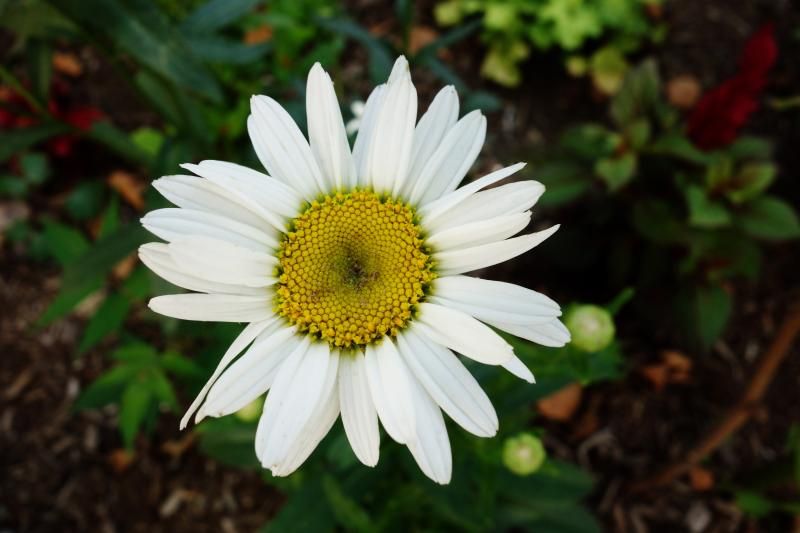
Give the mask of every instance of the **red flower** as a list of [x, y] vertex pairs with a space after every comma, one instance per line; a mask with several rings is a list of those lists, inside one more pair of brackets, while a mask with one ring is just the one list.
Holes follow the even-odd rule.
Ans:
[[688, 136], [700, 149], [709, 150], [723, 147], [733, 142], [750, 116], [758, 107], [761, 94], [768, 80], [768, 75], [776, 60], [778, 51], [772, 23], [761, 27], [747, 42], [740, 56], [737, 74], [705, 93], [690, 114], [687, 130]]

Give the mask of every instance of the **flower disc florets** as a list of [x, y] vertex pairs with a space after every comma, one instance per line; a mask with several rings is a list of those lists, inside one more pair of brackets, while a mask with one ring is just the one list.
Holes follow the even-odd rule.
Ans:
[[344, 348], [368, 344], [385, 335], [395, 335], [407, 325], [414, 311], [414, 306], [422, 300], [433, 277], [430, 256], [425, 250], [421, 233], [410, 207], [392, 198], [382, 198], [371, 191], [357, 191], [336, 194], [314, 202], [293, 221], [292, 227], [281, 243], [279, 258], [279, 280], [277, 288], [277, 312], [303, 331], [317, 336], [335, 346]]

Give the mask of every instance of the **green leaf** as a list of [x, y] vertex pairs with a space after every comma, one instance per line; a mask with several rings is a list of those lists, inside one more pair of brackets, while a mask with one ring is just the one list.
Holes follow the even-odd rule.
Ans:
[[124, 258], [140, 245], [147, 241], [149, 237], [146, 231], [136, 223], [123, 227], [108, 236], [101, 238], [65, 269], [60, 290], [54, 301], [39, 320], [39, 325], [46, 325], [67, 313], [86, 296], [101, 286], [106, 276], [115, 264]]
[[647, 239], [660, 244], [678, 243], [684, 241], [686, 229], [674, 206], [668, 202], [661, 200], [645, 199], [634, 204], [632, 213], [633, 225], [639, 233]]
[[93, 124], [90, 130], [86, 133], [87, 137], [105, 146], [118, 155], [134, 163], [149, 166], [152, 162], [152, 156], [135, 144], [127, 134], [107, 121], [98, 121]]
[[87, 326], [78, 348], [78, 352], [82, 353], [91, 348], [110, 334], [118, 330], [122, 326], [130, 308], [130, 303], [127, 298], [117, 293], [113, 293], [105, 299], [89, 322]]
[[733, 304], [730, 294], [721, 287], [712, 286], [710, 287], [698, 287], [694, 290], [691, 313], [687, 318], [693, 321], [692, 328], [696, 338], [705, 349], [709, 348], [721, 337], [733, 309]]
[[771, 513], [774, 509], [774, 503], [757, 492], [746, 490], [737, 491], [735, 495], [736, 504], [745, 514], [757, 517], [763, 517]]
[[67, 211], [75, 220], [84, 221], [96, 216], [102, 207], [103, 202], [106, 190], [103, 182], [93, 181], [88, 181], [79, 184], [68, 196], [65, 203], [65, 207]]
[[65, 124], [49, 122], [28, 127], [11, 130], [0, 131], [0, 164], [6, 161], [13, 155], [20, 153], [29, 148], [49, 138], [69, 132], [70, 128]]
[[603, 94], [610, 95], [617, 93], [620, 89], [629, 66], [620, 50], [613, 46], [609, 45], [599, 49], [590, 57], [590, 67], [592, 79], [595, 87]]
[[640, 65], [628, 71], [621, 88], [612, 101], [610, 111], [613, 119], [619, 126], [625, 126], [649, 111], [660, 101], [660, 79], [655, 61], [647, 60]]
[[695, 147], [682, 133], [673, 133], [661, 136], [653, 143], [649, 147], [649, 151], [656, 154], [661, 154], [676, 157], [695, 164], [704, 165], [710, 162], [711, 156]]
[[322, 484], [323, 490], [337, 522], [347, 531], [364, 532], [371, 532], [376, 530], [376, 527], [370, 518], [366, 510], [347, 494], [344, 491], [334, 477], [327, 475], [322, 478]]
[[[319, 533], [334, 532], [336, 524], [334, 517], [325, 497], [321, 484], [318, 480], [310, 480], [301, 485], [300, 489], [292, 495], [268, 524], [262, 529], [262, 533], [303, 533], [310, 532]], [[313, 508], [313, 512], [308, 511]]]
[[28, 71], [31, 82], [33, 95], [41, 102], [47, 102], [50, 98], [50, 86], [52, 74], [52, 58], [53, 50], [49, 43], [43, 40], [33, 40], [28, 47]]
[[252, 63], [264, 58], [271, 48], [269, 42], [256, 45], [252, 45], [224, 38], [205, 35], [191, 35], [186, 38], [187, 44], [195, 56], [209, 62], [215, 62], [235, 65]]
[[691, 185], [685, 190], [689, 214], [689, 225], [702, 228], [720, 228], [731, 224], [731, 216], [729, 211], [720, 203], [709, 198], [704, 189], [696, 185]]
[[762, 196], [744, 205], [742, 210], [737, 214], [736, 223], [748, 234], [754, 237], [766, 240], [777, 241], [797, 238], [800, 234], [800, 223], [796, 212], [788, 203], [774, 196]]
[[185, 19], [180, 26], [180, 30], [185, 33], [190, 33], [207, 34], [216, 30], [224, 27], [234, 22], [251, 11], [264, 0], [210, 0], [198, 8]]
[[323, 18], [318, 20], [320, 25], [332, 32], [339, 33], [356, 41], [366, 48], [369, 56], [369, 69], [371, 79], [375, 82], [383, 82], [389, 74], [393, 64], [393, 60], [388, 48], [383, 42], [374, 36], [367, 30], [355, 22], [351, 20], [343, 18]]
[[595, 173], [601, 178], [611, 192], [616, 192], [630, 182], [635, 176], [637, 164], [637, 155], [630, 151], [619, 156], [599, 159], [596, 163], [594, 169]]
[[45, 222], [43, 234], [45, 244], [49, 252], [59, 263], [63, 267], [69, 265], [77, 260], [89, 248], [89, 244], [87, 240], [81, 232], [73, 228], [57, 222]]
[[582, 166], [571, 161], [563, 160], [549, 162], [537, 168], [534, 175], [535, 179], [545, 185], [547, 192], [540, 200], [540, 205], [554, 207], [568, 204], [582, 197], [591, 187], [590, 173]]
[[144, 420], [147, 415], [152, 403], [152, 392], [150, 387], [146, 381], [142, 380], [137, 380], [128, 384], [123, 393], [120, 405], [118, 421], [120, 431], [122, 435], [124, 445], [128, 449], [132, 449], [135, 437]]
[[736, 174], [729, 185], [730, 189], [726, 191], [727, 197], [735, 204], [741, 204], [753, 199], [759, 195], [769, 187], [774, 180], [777, 172], [775, 165], [770, 163], [754, 163], [744, 165], [740, 171]]
[[96, 409], [102, 407], [111, 403], [119, 401], [126, 386], [136, 376], [136, 369], [125, 365], [120, 365], [114, 367], [90, 384], [79, 396], [73, 406], [74, 410]]
[[46, 181], [50, 174], [50, 167], [46, 155], [39, 153], [29, 153], [23, 155], [20, 159], [20, 165], [23, 175], [28, 182], [33, 185], [40, 185]]
[[226, 417], [218, 419], [206, 419], [196, 430], [200, 436], [200, 449], [206, 454], [224, 464], [242, 468], [260, 468], [260, 462], [256, 457], [253, 445], [256, 428], [252, 425], [243, 423], [234, 417]]
[[154, 368], [158, 366], [158, 355], [154, 347], [141, 341], [137, 341], [120, 347], [112, 353], [112, 357], [116, 360], [140, 369]]
[[176, 411], [180, 408], [172, 385], [163, 373], [160, 371], [155, 373], [149, 378], [150, 382], [149, 383], [156, 398], [163, 404], [169, 407], [172, 411]]
[[216, 79], [193, 57], [178, 31], [173, 28], [158, 9], [157, 5], [146, 0], [120, 0], [113, 2], [102, 0], [49, 0], [54, 6], [93, 36], [100, 37], [134, 58], [143, 65], [153, 70], [184, 90], [200, 94], [215, 102], [221, 102], [222, 94]]
[[435, 54], [439, 50], [453, 45], [465, 39], [481, 27], [481, 20], [473, 20], [454, 29], [435, 39], [418, 51], [417, 56], [422, 56]]
[[769, 160], [772, 156], [772, 144], [768, 140], [757, 137], [747, 136], [741, 136], [724, 150], [726, 153], [735, 160], [749, 159], [750, 160]]

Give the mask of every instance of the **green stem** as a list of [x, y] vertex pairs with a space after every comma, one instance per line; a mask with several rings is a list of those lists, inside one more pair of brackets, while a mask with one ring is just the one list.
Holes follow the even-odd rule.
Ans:
[[34, 109], [36, 113], [44, 117], [50, 118], [50, 114], [46, 109], [19, 81], [10, 71], [0, 64], [0, 80], [4, 83], [9, 86], [18, 94]]

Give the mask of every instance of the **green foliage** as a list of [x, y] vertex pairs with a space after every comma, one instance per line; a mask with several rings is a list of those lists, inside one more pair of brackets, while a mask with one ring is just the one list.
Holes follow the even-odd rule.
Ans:
[[530, 55], [531, 47], [541, 50], [556, 48], [572, 54], [565, 61], [568, 71], [574, 75], [590, 74], [597, 89], [610, 95], [617, 91], [628, 68], [624, 54], [634, 52], [648, 39], [659, 39], [664, 30], [655, 30], [644, 11], [648, 4], [658, 4], [657, 0], [650, 1], [604, 0], [597, 1], [581, 0], [442, 0], [435, 6], [434, 15], [439, 24], [446, 27], [461, 24], [469, 17], [478, 17], [482, 24], [482, 38], [489, 48], [481, 68], [482, 75], [502, 85], [513, 87], [519, 85], [522, 79], [520, 63]]
[[[722, 334], [733, 309], [733, 294], [722, 286], [735, 278], [757, 278], [764, 244], [800, 237], [800, 224], [795, 210], [785, 201], [767, 192], [777, 177], [768, 142], [761, 139], [744, 136], [726, 148], [704, 153], [693, 145], [683, 132], [684, 125], [675, 111], [663, 101], [657, 65], [649, 60], [629, 72], [619, 92], [610, 103], [610, 124], [581, 124], [566, 130], [555, 153], [539, 167], [536, 177], [549, 188], [542, 200], [543, 205], [562, 206], [581, 201], [597, 220], [607, 220], [607, 230], [593, 225], [593, 231], [637, 236], [638, 240], [615, 243], [620, 252], [608, 258], [608, 270], [621, 270], [610, 261], [623, 256], [632, 270], [644, 273], [635, 282], [648, 298], [667, 298], [671, 303], [674, 330], [688, 333], [687, 342], [706, 349]], [[667, 295], [663, 293], [665, 287], [673, 287]]]
[[160, 355], [150, 345], [135, 341], [124, 345], [110, 355], [117, 364], [97, 379], [82, 392], [74, 404], [75, 410], [95, 409], [111, 404], [119, 404], [118, 424], [125, 448], [132, 449], [136, 435], [142, 430], [151, 431], [160, 409], [165, 408], [174, 411], [178, 409], [177, 400], [168, 376], [171, 371], [166, 361], [180, 359], [183, 365], [192, 365], [191, 361], [173, 353]]

